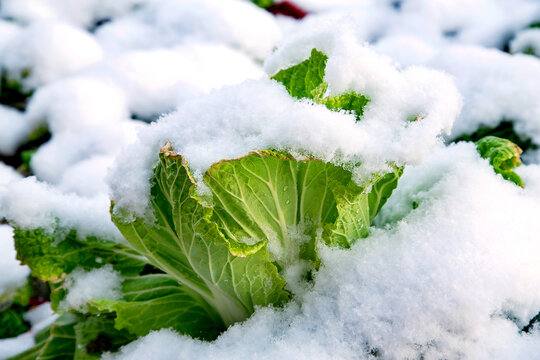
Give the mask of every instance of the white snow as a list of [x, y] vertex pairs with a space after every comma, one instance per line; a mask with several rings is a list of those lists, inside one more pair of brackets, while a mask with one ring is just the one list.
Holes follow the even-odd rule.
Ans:
[[[472, 133], [482, 126], [495, 127], [503, 121], [512, 121], [515, 131], [523, 137], [530, 139], [536, 144], [540, 144], [540, 104], [537, 100], [540, 89], [540, 62], [537, 58], [519, 53], [529, 42], [533, 46], [533, 36], [528, 35], [521, 38], [519, 34], [513, 43], [517, 53], [513, 55], [494, 49], [469, 45], [451, 45], [433, 46], [420, 37], [400, 36], [385, 37], [376, 43], [375, 48], [397, 60], [403, 65], [422, 65], [443, 71], [453, 77], [458, 89], [463, 96], [463, 108], [453, 125], [450, 138]], [[526, 30], [522, 34], [530, 34], [530, 30]]]
[[[441, 359], [537, 359], [540, 349], [540, 333], [520, 334], [520, 330], [540, 309], [540, 265], [538, 261], [540, 223], [535, 219], [540, 210], [538, 166], [534, 166], [535, 177], [526, 176], [526, 188], [522, 189], [496, 175], [486, 160], [481, 159], [471, 144], [461, 144], [443, 148], [438, 148], [423, 165], [407, 167], [399, 186], [379, 219], [382, 229], [372, 229], [372, 235], [356, 244], [351, 250], [324, 250], [323, 267], [316, 276], [314, 288], [304, 296], [302, 305], [290, 304], [283, 309], [259, 309], [252, 318], [231, 328], [213, 343], [205, 343], [175, 334], [168, 330], [153, 333], [127, 346], [117, 356], [109, 355], [104, 359], [187, 358], [226, 359], [246, 358], [269, 359], [368, 359], [370, 350], [376, 352], [384, 359]], [[412, 201], [420, 202], [418, 208], [412, 211]]]
[[[540, 30], [526, 28], [540, 19], [539, 0], [294, 0], [311, 13], [302, 21], [275, 17], [245, 0], [0, 0], [0, 74], [31, 92], [25, 112], [0, 105], [0, 218], [9, 219], [10, 225], [0, 225], [0, 297], [25, 283], [30, 270], [16, 261], [11, 226], [58, 232], [75, 229], [81, 238], [91, 235], [125, 242], [109, 218], [110, 201], [136, 215], [148, 216], [149, 183], [160, 147], [170, 140], [176, 152], [185, 155], [197, 179], [213, 162], [270, 147], [338, 163], [361, 162], [354, 170], [358, 180], [392, 162], [408, 165], [396, 191], [376, 219], [370, 235], [348, 250], [321, 249], [323, 265], [312, 284], [287, 284], [303, 294], [283, 308], [259, 308], [251, 319], [230, 328], [214, 342], [200, 342], [166, 329], [147, 335], [104, 359], [375, 359], [540, 359], [540, 330], [538, 325], [528, 334], [519, 332], [540, 310], [540, 221], [540, 151], [527, 151], [528, 164], [516, 170], [525, 182], [524, 190], [496, 175], [487, 161], [479, 157], [472, 144], [443, 145], [440, 135], [448, 134], [448, 139], [511, 120], [517, 132], [540, 146], [540, 58], [519, 53], [529, 49], [540, 54]], [[292, 99], [282, 86], [266, 77], [306, 59], [314, 47], [329, 55], [325, 79], [329, 96], [352, 90], [371, 98], [359, 123], [351, 114], [333, 112], [321, 105]], [[120, 298], [121, 276], [109, 266], [89, 272], [78, 269], [68, 276], [68, 295], [62, 306], [82, 310], [90, 298]], [[24, 178], [1, 161], [2, 157], [14, 155], [35, 129], [47, 126], [52, 139], [40, 146], [30, 162], [35, 177]], [[16, 338], [0, 340], [0, 360], [32, 347], [34, 333], [55, 319], [46, 303], [26, 314], [34, 329]], [[502, 51], [508, 44], [512, 54]]]
[[13, 239], [13, 229], [8, 225], [0, 225], [0, 274], [3, 274], [0, 277], [0, 298], [10, 292], [14, 291], [25, 284], [31, 270], [26, 266], [22, 266], [18, 260], [16, 260], [16, 252]]
[[17, 34], [4, 46], [0, 55], [0, 63], [6, 76], [10, 79], [21, 84], [25, 91], [29, 91], [37, 87], [73, 73], [85, 67], [102, 59], [103, 51], [92, 35], [70, 25], [56, 22], [36, 22], [25, 28]]
[[[0, 163], [0, 199], [1, 199], [5, 196], [7, 189], [7, 185], [14, 181], [21, 179], [22, 177], [15, 169], [1, 162]], [[0, 219], [4, 218], [6, 214], [5, 213], [2, 205], [2, 201], [0, 200]]]
[[5, 163], [0, 162], [0, 187], [2, 187], [13, 181], [14, 181], [19, 179], [23, 177], [18, 173], [17, 174], [16, 170], [9, 166], [4, 164]]
[[35, 345], [34, 335], [30, 333], [24, 333], [14, 338], [0, 339], [0, 359], [7, 359], [29, 349]]
[[448, 1], [414, 0], [300, 0], [295, 2], [306, 9], [312, 11], [312, 15], [308, 16], [306, 21], [319, 24], [329, 19], [339, 18], [356, 23], [358, 29], [358, 33], [364, 40], [372, 42], [386, 36], [397, 35], [410, 35], [419, 37], [433, 43], [460, 43], [502, 48], [510, 35], [514, 32], [524, 28], [540, 18], [540, 5], [537, 1], [525, 0], [458, 0]]
[[40, 228], [51, 233], [56, 229], [68, 230], [72, 229], [76, 230], [81, 238], [91, 235], [114, 241], [125, 241], [110, 219], [109, 211], [110, 201], [105, 194], [97, 194], [90, 198], [81, 197], [75, 194], [66, 194], [46, 183], [37, 181], [35, 177], [30, 177], [17, 181], [11, 182], [5, 187], [5, 191], [0, 199], [0, 208], [12, 225], [22, 229], [27, 229], [31, 230]]
[[391, 35], [380, 39], [374, 46], [375, 50], [397, 60], [402, 66], [406, 66], [424, 64], [431, 58], [437, 54], [437, 48], [431, 45], [421, 38], [409, 35]]
[[185, 41], [191, 41], [223, 43], [242, 50], [255, 58], [264, 59], [281, 36], [281, 31], [273, 16], [248, 1], [236, 0], [164, 0], [160, 1], [152, 1], [135, 12], [120, 18], [99, 28], [96, 35], [105, 48], [112, 52], [134, 49], [178, 46]]
[[428, 65], [444, 71], [454, 76], [456, 84], [464, 99], [462, 112], [456, 120], [452, 129], [452, 137], [475, 131], [480, 125], [495, 126], [505, 119], [513, 122], [516, 132], [532, 139], [534, 143], [540, 144], [540, 102], [537, 101], [540, 90], [540, 61], [533, 57], [525, 55], [510, 55], [495, 49], [487, 49], [475, 46], [453, 46], [441, 50], [438, 55], [429, 61]]
[[53, 323], [59, 316], [53, 312], [50, 302], [46, 302], [31, 309], [24, 314], [24, 319], [29, 322], [31, 326], [31, 330], [34, 334], [45, 328]]
[[88, 125], [99, 124], [110, 124], [129, 119], [127, 101], [123, 92], [117, 87], [112, 84], [92, 78], [77, 77], [55, 82], [48, 86], [41, 87], [30, 100], [26, 114], [28, 121], [35, 127], [46, 124], [53, 134], [68, 130], [78, 130]]
[[236, 84], [248, 79], [261, 78], [264, 74], [259, 65], [255, 64], [249, 57], [224, 45], [192, 42], [166, 49], [162, 48], [127, 52], [96, 65], [84, 73], [86, 76], [102, 79], [123, 90], [130, 111], [144, 118], [152, 119], [166, 112], [170, 111], [187, 99], [227, 85]]
[[81, 269], [76, 269], [70, 273], [65, 283], [67, 291], [67, 296], [59, 303], [59, 309], [65, 310], [70, 309], [75, 309], [84, 312], [86, 311], [87, 302], [94, 299], [99, 299], [103, 298], [108, 299], [117, 300], [121, 298], [121, 288], [122, 278], [120, 274], [114, 270], [110, 264], [108, 264], [100, 268], [89, 271], [85, 271]]
[[529, 29], [519, 32], [514, 39], [510, 42], [510, 49], [512, 53], [521, 53], [526, 51], [533, 52], [537, 57], [540, 53], [540, 29], [535, 28], [533, 29]]
[[[9, 75], [17, 76], [22, 69], [31, 68], [31, 76], [22, 80], [29, 89], [40, 85], [30, 100], [25, 113], [19, 113], [6, 107], [0, 107], [0, 152], [8, 155], [13, 154], [17, 147], [25, 142], [29, 133], [33, 130], [46, 125], [53, 137], [38, 149], [31, 160], [31, 168], [38, 179], [49, 184], [40, 184], [34, 181], [21, 182], [19, 189], [0, 201], [7, 217], [26, 228], [44, 226], [51, 232], [54, 227], [54, 217], [71, 213], [80, 214], [60, 221], [66, 227], [73, 226], [82, 234], [96, 234], [119, 239], [119, 234], [108, 218], [108, 187], [104, 180], [109, 165], [125, 145], [133, 141], [137, 131], [145, 126], [142, 122], [129, 120], [132, 113], [150, 120], [164, 112], [173, 110], [179, 103], [228, 84], [235, 84], [247, 79], [265, 76], [260, 67], [244, 54], [218, 43], [200, 43], [185, 39], [173, 49], [157, 48], [113, 55], [101, 61], [101, 50], [90, 35], [68, 25], [55, 22], [38, 22], [26, 28], [11, 44], [15, 51], [2, 59]], [[73, 199], [74, 204], [82, 204], [96, 221], [86, 219], [80, 209], [66, 205], [66, 199]], [[262, 12], [249, 4], [231, 2], [233, 7], [257, 14]], [[35, 191], [26, 192], [26, 186], [42, 194], [35, 203], [30, 201]], [[262, 13], [262, 24], [274, 21], [269, 15]], [[237, 25], [238, 29], [249, 26], [250, 22]], [[258, 43], [245, 46], [250, 49], [262, 45]], [[78, 42], [77, 46], [70, 46], [70, 40]], [[37, 214], [34, 218], [27, 214]]]
[[21, 146], [27, 139], [30, 131], [30, 127], [28, 122], [21, 112], [6, 106], [0, 104], [0, 154], [7, 155], [13, 155], [20, 144]]
[[[64, 169], [61, 170], [61, 178], [57, 181], [58, 187], [64, 192], [68, 193], [72, 192], [85, 197], [91, 197], [97, 194], [107, 194], [109, 189], [106, 183], [106, 178], [108, 171], [114, 160], [114, 156], [110, 155], [96, 155], [86, 159], [79, 159], [75, 162]], [[58, 167], [45, 161], [41, 165], [45, 171], [50, 164], [53, 169]]]
[[0, 49], [2, 49], [4, 45], [10, 41], [20, 30], [20, 26], [17, 23], [0, 19]]
[[[164, 117], [141, 135], [141, 140], [126, 151], [129, 159], [118, 157], [110, 182], [117, 209], [125, 209], [135, 214], [148, 214], [149, 181], [159, 150], [167, 140], [171, 142], [175, 151], [185, 156], [194, 172], [204, 172], [212, 163], [222, 159], [240, 157], [253, 150], [272, 148], [308, 155], [335, 162], [360, 161], [363, 165], [356, 170], [360, 182], [369, 173], [386, 168], [389, 160], [400, 164], [421, 162], [436, 143], [440, 134], [448, 131], [460, 108], [461, 100], [451, 80], [442, 74], [417, 66], [398, 71], [388, 58], [375, 53], [371, 48], [357, 43], [347, 30], [322, 28], [313, 34], [300, 34], [287, 41], [267, 60], [266, 67], [270, 74], [304, 60], [315, 46], [329, 55], [325, 80], [329, 83], [329, 95], [339, 94], [353, 90], [370, 98], [361, 121], [356, 123], [353, 115], [333, 112], [323, 106], [304, 101], [295, 101], [278, 82], [267, 80], [252, 81], [223, 89], [185, 103], [177, 112]], [[420, 121], [411, 122], [417, 115]]]
[[74, 131], [65, 131], [55, 135], [46, 144], [42, 145], [32, 158], [30, 165], [34, 173], [39, 180], [46, 181], [51, 184], [65, 183], [66, 187], [58, 186], [64, 193], [75, 192], [82, 195], [87, 194], [92, 194], [90, 188], [101, 189], [97, 194], [107, 194], [107, 186], [104, 180], [108, 167], [115, 155], [119, 153], [124, 146], [134, 141], [139, 130], [145, 127], [143, 123], [132, 121], [127, 121], [116, 126], [108, 125], [86, 126]]
[[91, 26], [93, 22], [106, 19], [123, 14], [138, 5], [145, 2], [145, 0], [116, 0], [112, 1], [104, 0], [3, 0], [0, 10], [0, 14], [5, 17], [12, 18], [22, 22], [26, 22], [30, 23], [42, 20], [51, 20], [68, 22], [73, 25], [84, 27]]
[[24, 319], [29, 322], [32, 327], [31, 330], [14, 338], [0, 339], [0, 359], [7, 359], [29, 349], [35, 345], [35, 341], [34, 336], [41, 330], [51, 325], [58, 317], [58, 315], [53, 313], [49, 302], [46, 302], [30, 310], [24, 314]]

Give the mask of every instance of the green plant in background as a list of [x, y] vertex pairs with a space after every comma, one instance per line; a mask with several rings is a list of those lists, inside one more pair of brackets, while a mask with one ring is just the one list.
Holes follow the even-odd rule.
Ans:
[[538, 146], [532, 142], [532, 140], [517, 133], [514, 129], [513, 122], [505, 120], [498, 125], [494, 127], [482, 126], [471, 134], [464, 134], [454, 140], [455, 142], [464, 141], [476, 142], [485, 137], [492, 136], [506, 139], [518, 145], [523, 151], [527, 151], [529, 149], [533, 150], [538, 148]]
[[477, 150], [483, 158], [487, 158], [497, 174], [501, 174], [503, 178], [514, 183], [523, 188], [523, 182], [519, 175], [511, 170], [522, 164], [520, 157], [522, 152], [521, 148], [509, 140], [493, 136], [488, 136], [481, 139], [476, 142]]

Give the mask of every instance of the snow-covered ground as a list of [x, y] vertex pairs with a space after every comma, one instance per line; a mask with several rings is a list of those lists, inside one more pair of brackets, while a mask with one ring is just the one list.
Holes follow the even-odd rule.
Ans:
[[[374, 358], [373, 353], [384, 359], [539, 359], [540, 333], [524, 334], [518, 333], [540, 309], [540, 286], [538, 257], [540, 245], [537, 235], [540, 229], [536, 216], [540, 210], [540, 169], [537, 165], [525, 167], [521, 171], [526, 183], [525, 191], [493, 174], [487, 161], [479, 159], [472, 144], [460, 144], [445, 148], [437, 148], [422, 165], [408, 167], [396, 191], [380, 216], [379, 223], [386, 226], [376, 230], [351, 250], [327, 250], [323, 257], [324, 266], [317, 274], [313, 288], [303, 295], [301, 306], [293, 302], [283, 309], [261, 309], [245, 323], [232, 327], [213, 343], [200, 342], [167, 330], [155, 332], [125, 347], [120, 354], [108, 355], [106, 359], [178, 358], [225, 359], [247, 358], [252, 359], [353, 359]], [[419, 207], [412, 211], [412, 201], [418, 201]]]
[[[540, 22], [540, 2], [532, 0], [470, 0], [448, 1], [418, 0], [296, 0], [309, 13], [302, 21], [273, 14], [245, 0], [115, 0], [2, 0], [0, 7], [0, 73], [3, 85], [14, 84], [26, 101], [0, 104], [0, 219], [8, 222], [0, 226], [0, 311], [6, 296], [25, 284], [30, 270], [16, 262], [12, 229], [76, 230], [80, 238], [94, 236], [127, 244], [109, 217], [111, 199], [117, 212], [152, 219], [150, 181], [160, 148], [169, 140], [175, 151], [185, 156], [197, 181], [215, 161], [240, 157], [253, 150], [275, 149], [351, 167], [355, 180], [362, 184], [370, 174], [388, 168], [388, 163], [406, 166], [397, 188], [376, 219], [370, 235], [347, 250], [322, 248], [321, 267], [305, 290], [282, 308], [258, 308], [251, 318], [228, 329], [214, 342], [204, 342], [163, 328], [103, 356], [104, 360], [120, 359], [540, 359], [540, 327], [521, 331], [540, 310], [540, 164], [540, 30], [528, 26]], [[280, 84], [267, 77], [307, 59], [313, 47], [328, 55], [325, 97], [354, 91], [370, 98], [359, 123], [351, 113], [337, 112], [308, 100], [295, 101]], [[516, 134], [532, 144], [525, 154], [525, 165], [516, 169], [525, 186], [521, 188], [495, 174], [488, 160], [481, 158], [472, 143], [451, 141], [485, 127], [495, 127], [510, 121]], [[85, 313], [88, 299], [119, 299], [121, 275], [106, 265], [91, 271], [77, 269], [63, 279], [69, 292], [57, 310], [74, 308]], [[56, 319], [46, 302], [25, 315], [33, 329], [15, 338], [0, 339], [0, 359], [5, 359], [33, 346], [35, 334]], [[34, 149], [29, 164], [14, 169], [21, 150]], [[34, 146], [37, 137], [45, 132], [51, 135]]]

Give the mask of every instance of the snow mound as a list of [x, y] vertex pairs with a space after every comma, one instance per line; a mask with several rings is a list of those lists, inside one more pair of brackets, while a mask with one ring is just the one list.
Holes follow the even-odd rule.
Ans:
[[67, 296], [59, 303], [59, 308], [65, 311], [72, 308], [83, 312], [87, 311], [86, 305], [90, 300], [102, 298], [116, 300], [120, 299], [122, 295], [121, 288], [122, 279], [121, 275], [108, 264], [103, 267], [89, 271], [85, 271], [80, 269], [75, 269], [67, 278], [65, 284], [67, 291]]
[[130, 14], [120, 18], [99, 28], [96, 35], [105, 48], [113, 52], [139, 49], [176, 46], [185, 41], [194, 41], [226, 44], [233, 48], [238, 48], [258, 59], [264, 59], [281, 36], [281, 31], [274, 17], [270, 14], [247, 1], [235, 0], [164, 0], [160, 1], [151, 1], [145, 6]]
[[125, 242], [121, 234], [111, 221], [109, 213], [110, 200], [105, 194], [98, 194], [90, 198], [84, 198], [74, 194], [64, 194], [58, 189], [46, 183], [37, 181], [34, 176], [8, 183], [0, 200], [0, 208], [8, 220], [16, 227], [25, 230], [43, 229], [48, 232], [52, 232], [57, 228], [66, 230], [75, 229], [81, 238], [92, 235], [106, 239], [121, 242]]
[[540, 144], [540, 104], [537, 100], [540, 92], [540, 84], [537, 80], [540, 76], [540, 61], [533, 57], [525, 55], [510, 55], [495, 49], [487, 49], [476, 46], [456, 46], [441, 49], [438, 55], [430, 60], [427, 65], [444, 71], [454, 76], [456, 84], [464, 99], [462, 112], [456, 120], [452, 129], [452, 137], [474, 132], [480, 125], [494, 127], [504, 120], [511, 120], [517, 133], [532, 139], [534, 143]]
[[0, 63], [6, 76], [11, 80], [20, 83], [24, 90], [28, 91], [73, 73], [93, 63], [100, 61], [104, 55], [101, 47], [91, 34], [67, 24], [56, 22], [38, 22], [30, 25], [22, 30], [14, 36], [10, 40], [3, 48], [0, 58]]
[[27, 140], [30, 130], [29, 124], [21, 112], [6, 106], [0, 104], [0, 154], [7, 155], [13, 155], [18, 147]]
[[534, 29], [529, 29], [519, 32], [510, 44], [510, 49], [512, 53], [516, 53], [531, 52], [538, 56], [540, 53], [540, 29], [536, 28]]
[[13, 240], [13, 229], [7, 225], [0, 225], [0, 272], [2, 275], [0, 278], [0, 299], [4, 294], [17, 289], [25, 284], [30, 273], [30, 269], [25, 266], [21, 266], [18, 260], [16, 260], [16, 252]]
[[[525, 181], [524, 190], [496, 175], [487, 161], [479, 157], [473, 145], [461, 143], [450, 147], [436, 149], [422, 166], [408, 166], [395, 193], [379, 218], [382, 228], [374, 229], [369, 238], [359, 242], [349, 250], [324, 250], [323, 266], [316, 276], [313, 289], [304, 296], [302, 305], [290, 304], [283, 309], [260, 309], [247, 321], [232, 327], [213, 343], [205, 343], [165, 330], [155, 332], [128, 345], [115, 355], [106, 355], [105, 359], [145, 359], [149, 357], [176, 359], [197, 358], [214, 359], [253, 358], [255, 353], [257, 359], [371, 359], [375, 356], [384, 359], [458, 359], [537, 359], [540, 348], [540, 331], [519, 332], [540, 309], [540, 294], [532, 289], [540, 288], [538, 253], [540, 253], [540, 224], [534, 215], [540, 212], [538, 166], [524, 167]], [[418, 201], [418, 207], [413, 210], [412, 201]]]
[[311, 155], [324, 160], [339, 163], [355, 161], [363, 164], [355, 170], [360, 182], [371, 172], [387, 168], [387, 162], [406, 163], [417, 163], [427, 156], [442, 132], [448, 132], [460, 109], [461, 99], [451, 80], [443, 74], [428, 69], [413, 67], [398, 71], [388, 57], [377, 54], [368, 46], [360, 44], [342, 28], [324, 29], [313, 33], [294, 36], [280, 47], [267, 61], [266, 68], [271, 73], [306, 59], [313, 47], [328, 54], [325, 80], [329, 85], [330, 95], [353, 90], [370, 98], [360, 122], [356, 123], [354, 115], [330, 111], [326, 107], [306, 101], [295, 101], [280, 84], [272, 80], [247, 81], [237, 86], [227, 87], [187, 102], [176, 112], [162, 118], [141, 135], [140, 140], [126, 151], [127, 158], [118, 157], [110, 182], [116, 209], [126, 209], [141, 216], [146, 213], [152, 172], [159, 150], [167, 140], [171, 142], [176, 152], [186, 156], [193, 173], [203, 173], [212, 163], [222, 159], [243, 156], [250, 151], [271, 148], [303, 155]]
[[3, 0], [0, 12], [3, 17], [11, 18], [26, 23], [31, 23], [45, 20], [66, 22], [72, 25], [82, 27], [91, 27], [94, 22], [105, 20], [125, 13], [137, 6], [148, 1], [146, 0], [116, 0], [112, 1], [104, 0]]

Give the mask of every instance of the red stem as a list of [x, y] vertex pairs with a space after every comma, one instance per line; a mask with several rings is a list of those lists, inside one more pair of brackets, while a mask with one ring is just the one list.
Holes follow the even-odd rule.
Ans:
[[305, 17], [308, 13], [290, 1], [284, 1], [274, 4], [267, 8], [269, 12], [275, 15], [282, 15], [292, 17], [296, 19], [301, 19]]

